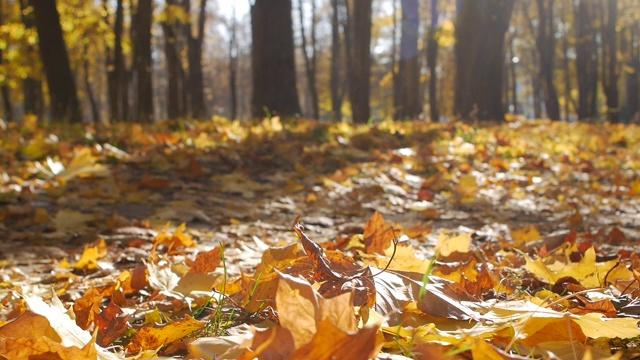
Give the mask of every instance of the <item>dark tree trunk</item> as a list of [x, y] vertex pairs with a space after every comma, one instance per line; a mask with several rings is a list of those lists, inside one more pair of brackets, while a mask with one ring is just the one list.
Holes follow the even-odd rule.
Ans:
[[617, 59], [617, 36], [616, 32], [617, 20], [617, 0], [605, 0], [607, 5], [605, 9], [601, 9], [601, 15], [602, 63], [602, 84], [606, 99], [607, 109], [607, 120], [613, 123], [617, 123], [619, 119], [619, 98], [618, 87], [619, 69]]
[[[316, 77], [317, 50], [316, 49], [316, 25], [315, 0], [311, 0], [311, 23], [310, 44], [307, 43], [306, 31], [305, 31], [303, 11], [303, 0], [299, 0], [299, 15], [303, 57], [305, 61], [305, 67], [307, 78], [307, 83], [311, 99], [312, 111], [312, 117], [315, 119], [319, 119], [319, 103], [317, 90]], [[311, 55], [308, 54], [307, 49], [309, 45], [311, 48]]]
[[37, 0], [32, 3], [34, 11], [35, 23], [39, 38], [39, 51], [48, 85], [53, 121], [64, 121], [79, 122], [81, 119], [75, 84], [63, 36], [55, 0]]
[[628, 61], [627, 66], [633, 71], [628, 71], [626, 77], [626, 103], [630, 119], [638, 118], [640, 109], [640, 96], [639, 92], [640, 74], [640, 24], [637, 22], [630, 26], [627, 32], [627, 39], [625, 42], [628, 47]]
[[334, 121], [342, 121], [342, 111], [343, 93], [341, 90], [341, 71], [340, 71], [343, 60], [342, 55], [342, 50], [340, 32], [340, 21], [339, 0], [332, 0], [332, 5], [331, 36], [332, 36], [331, 49], [330, 80], [330, 87], [332, 106], [332, 116]]
[[149, 123], [153, 122], [154, 116], [153, 101], [152, 78], [151, 36], [152, 12], [153, 0], [139, 0], [135, 17], [135, 61], [137, 80], [137, 122]]
[[238, 55], [237, 38], [237, 21], [234, 13], [230, 29], [229, 50], [229, 63], [230, 107], [230, 119], [235, 120], [237, 116], [238, 101], [237, 86]]
[[[42, 117], [44, 106], [42, 85], [42, 81], [32, 73], [23, 80], [24, 106], [24, 113], [27, 115], [34, 115], [38, 117]], [[20, 0], [21, 18], [26, 29], [35, 29], [35, 19], [33, 13], [31, 4], [29, 0]], [[37, 65], [32, 61], [35, 57], [28, 56], [26, 60], [28, 63], [27, 65], [32, 69], [36, 69]], [[34, 55], [37, 51], [34, 46], [27, 44], [27, 52]]]
[[[571, 114], [570, 109], [570, 105], [573, 104], [575, 109], [575, 101], [571, 94], [572, 87], [571, 83], [571, 79], [569, 55], [569, 34], [565, 26], [565, 28], [561, 37], [562, 45], [562, 55], [563, 53], [562, 63], [564, 83], [564, 95], [565, 99], [564, 104], [564, 116], [566, 121], [570, 120]], [[568, 16], [569, 12], [566, 9], [568, 5], [565, 0], [562, 4], [562, 21], [567, 22], [569, 21]]]
[[300, 113], [300, 106], [296, 86], [296, 79], [292, 22], [292, 9], [291, 0], [256, 0], [251, 9], [252, 41], [253, 90], [252, 107], [252, 116], [259, 119], [264, 116], [265, 112], [282, 116], [293, 116]]
[[427, 43], [427, 64], [429, 72], [429, 87], [428, 91], [429, 95], [430, 120], [435, 122], [439, 121], [440, 113], [437, 98], [437, 74], [436, 70], [438, 51], [438, 45], [436, 37], [437, 28], [439, 16], [438, 5], [439, 0], [431, 0], [431, 21], [427, 35], [428, 36]]
[[597, 88], [598, 68], [598, 61], [596, 37], [596, 30], [594, 25], [596, 8], [593, 1], [585, 0], [579, 0], [576, 11], [577, 32], [576, 49], [576, 61], [579, 97], [578, 102], [578, 116], [579, 120], [593, 119], [596, 115]]
[[84, 77], [84, 83], [88, 98], [90, 103], [92, 116], [93, 121], [97, 123], [100, 122], [100, 113], [98, 104], [93, 93], [91, 85], [92, 83], [90, 75], [89, 59], [88, 54], [88, 45], [85, 44], [84, 49], [84, 59], [83, 63]]
[[204, 37], [204, 31], [206, 19], [206, 0], [201, 0], [198, 14], [197, 25], [197, 36], [194, 36], [190, 30], [188, 35], [189, 67], [189, 87], [191, 94], [191, 110], [193, 118], [204, 118], [206, 115], [206, 109], [204, 97], [204, 87], [202, 63], [202, 49]]
[[463, 0], [456, 24], [456, 42], [455, 46], [456, 62], [455, 101], [455, 114], [464, 118], [476, 118], [480, 120], [503, 120], [505, 115], [502, 100], [502, 83], [504, 59], [504, 36], [507, 29], [515, 0]]
[[[7, 79], [6, 78], [0, 86], [0, 91], [1, 93], [4, 110], [5, 119], [8, 121], [13, 121], [14, 119], [12, 102], [10, 96], [10, 91], [9, 87], [7, 83]], [[3, 25], [4, 21], [4, 1], [0, 1], [0, 25]], [[0, 66], [4, 63], [3, 53], [0, 49]]]
[[177, 46], [176, 27], [178, 20], [171, 15], [173, 8], [176, 4], [176, 0], [166, 0], [166, 20], [162, 23], [162, 27], [165, 37], [165, 54], [168, 80], [167, 99], [167, 115], [169, 119], [178, 119], [181, 115], [182, 103], [180, 80], [180, 71], [179, 67], [181, 67]]
[[518, 114], [518, 107], [517, 86], [516, 63], [514, 60], [515, 56], [514, 47], [513, 41], [515, 36], [515, 32], [511, 37], [509, 44], [509, 56], [508, 61], [509, 69], [508, 67], [509, 74], [508, 78], [510, 79], [509, 85], [511, 93], [511, 105], [513, 109], [513, 114]]
[[419, 20], [419, 11], [418, 0], [402, 0], [402, 27], [400, 47], [399, 70], [398, 76], [399, 84], [399, 94], [396, 105], [396, 119], [413, 119], [418, 117], [422, 111], [422, 105], [420, 99], [420, 69], [418, 59], [419, 55], [418, 46]]
[[370, 75], [371, 69], [370, 50], [372, 19], [372, 0], [350, 0], [349, 13], [350, 22], [349, 26], [351, 33], [347, 36], [351, 36], [351, 45], [346, 47], [350, 51], [351, 65], [349, 69], [349, 95], [353, 117], [353, 121], [357, 123], [366, 123], [370, 117]]
[[124, 28], [124, 17], [123, 0], [118, 0], [117, 2], [116, 15], [114, 27], [114, 60], [113, 69], [114, 73], [115, 89], [113, 95], [115, 99], [115, 106], [112, 110], [112, 117], [117, 121], [121, 121], [125, 119], [128, 106], [128, 94], [126, 90], [127, 84], [125, 74], [125, 64], [122, 43]]
[[398, 108], [400, 105], [400, 87], [399, 72], [397, 64], [398, 54], [397, 38], [398, 30], [398, 16], [397, 12], [398, 6], [397, 7], [398, 0], [392, 0], [392, 33], [390, 57], [390, 71], [392, 75], [393, 88], [392, 101], [392, 116], [396, 119], [398, 112]]
[[547, 116], [552, 120], [560, 120], [560, 111], [556, 88], [554, 82], [555, 35], [556, 30], [554, 23], [554, 8], [553, 0], [536, 0], [538, 11], [538, 26], [536, 36], [536, 44], [539, 55], [540, 73], [542, 78]]

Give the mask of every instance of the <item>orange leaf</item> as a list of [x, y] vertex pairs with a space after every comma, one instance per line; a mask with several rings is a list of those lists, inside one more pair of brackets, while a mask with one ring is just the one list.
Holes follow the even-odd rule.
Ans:
[[364, 227], [364, 236], [365, 252], [369, 254], [376, 253], [384, 255], [386, 249], [390, 247], [395, 237], [392, 227], [388, 224], [386, 224], [382, 215], [377, 210]]
[[168, 226], [166, 227], [164, 231], [158, 234], [154, 240], [154, 249], [161, 245], [167, 246], [169, 248], [174, 249], [178, 247], [195, 247], [196, 243], [190, 235], [183, 233], [186, 229], [186, 224], [182, 223], [173, 233], [169, 233]]
[[74, 303], [73, 308], [76, 318], [76, 324], [84, 330], [87, 330], [94, 321], [96, 314], [100, 313], [100, 305], [103, 299], [104, 294], [93, 287], [86, 291], [84, 295]]
[[205, 274], [209, 273], [213, 271], [220, 265], [222, 257], [221, 254], [221, 247], [217, 247], [209, 251], [203, 252], [198, 254], [195, 260], [190, 266], [189, 272], [192, 273]]
[[95, 318], [95, 323], [98, 330], [97, 339], [97, 343], [101, 346], [105, 347], [110, 345], [114, 341], [120, 337], [129, 327], [128, 320], [128, 316], [122, 316], [123, 311], [114, 302], [110, 302], [108, 306], [99, 314]]
[[308, 359], [323, 360], [338, 359], [363, 360], [375, 358], [379, 349], [376, 343], [376, 339], [378, 330], [378, 326], [368, 326], [363, 328], [352, 334], [347, 333], [333, 325], [330, 320], [326, 319], [317, 324], [317, 331], [310, 342], [295, 351], [288, 359]]
[[57, 333], [52, 329], [48, 320], [43, 316], [39, 315], [27, 310], [27, 311], [14, 320], [10, 322], [1, 328], [0, 329], [0, 337], [13, 338], [38, 338], [43, 336], [47, 336], [53, 340], [59, 341], [61, 340]]
[[188, 315], [185, 319], [174, 321], [162, 327], [156, 327], [150, 326], [142, 328], [135, 334], [126, 348], [127, 353], [134, 354], [144, 350], [154, 350], [169, 344], [186, 336], [204, 327], [206, 323], [197, 321]]

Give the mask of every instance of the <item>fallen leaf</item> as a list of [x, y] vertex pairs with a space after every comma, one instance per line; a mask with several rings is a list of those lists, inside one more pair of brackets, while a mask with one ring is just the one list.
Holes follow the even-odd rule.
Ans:
[[139, 330], [132, 338], [130, 343], [126, 347], [127, 354], [136, 354], [142, 351], [149, 350], [156, 350], [163, 346], [167, 345], [188, 335], [203, 328], [206, 324], [188, 316], [184, 318], [185, 319], [173, 321], [161, 327], [147, 326]]

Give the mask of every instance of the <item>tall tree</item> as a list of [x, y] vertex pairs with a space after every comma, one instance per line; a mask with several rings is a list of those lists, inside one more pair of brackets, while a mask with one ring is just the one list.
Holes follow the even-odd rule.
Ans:
[[456, 23], [456, 37], [455, 52], [456, 56], [455, 111], [456, 115], [466, 118], [476, 118], [482, 120], [504, 120], [504, 110], [502, 102], [502, 84], [504, 57], [504, 37], [514, 5], [514, 0], [463, 0]]
[[540, 71], [544, 93], [545, 104], [548, 117], [553, 120], [560, 120], [560, 111], [556, 88], [554, 82], [554, 72], [555, 46], [556, 42], [555, 40], [556, 30], [554, 22], [554, 0], [536, 0], [538, 15], [537, 31], [535, 36], [539, 62]]
[[255, 0], [251, 8], [252, 42], [253, 89], [252, 108], [252, 116], [258, 118], [265, 116], [265, 111], [283, 116], [292, 116], [300, 113], [300, 106], [296, 86], [296, 79], [292, 22], [292, 7], [291, 0]]
[[591, 0], [579, 0], [575, 9], [575, 19], [577, 28], [576, 51], [576, 62], [578, 85], [578, 116], [579, 120], [591, 119], [595, 117], [597, 112], [597, 90], [598, 68], [598, 61], [596, 37], [597, 31], [594, 24], [596, 19], [596, 4]]
[[239, 58], [237, 40], [237, 21], [235, 11], [234, 9], [229, 31], [230, 32], [228, 49], [229, 53], [229, 81], [230, 103], [230, 119], [236, 119], [237, 115], [238, 102], [237, 85], [238, 59]]
[[353, 122], [364, 123], [370, 119], [370, 79], [371, 67], [370, 50], [372, 19], [372, 0], [350, 0], [349, 12], [348, 15], [350, 44], [346, 45], [349, 52], [349, 97], [351, 104]]
[[[114, 41], [111, 47], [107, 42], [106, 53], [107, 75], [109, 101], [110, 119], [117, 121], [121, 121], [125, 119], [125, 114], [128, 113], [128, 98], [127, 85], [125, 81], [126, 77], [125, 61], [123, 51], [124, 15], [124, 0], [117, 0], [116, 5], [115, 18], [113, 27]], [[105, 22], [110, 26], [109, 14], [107, 0], [103, 0], [103, 6], [105, 14]]]
[[617, 5], [617, 0], [600, 0], [606, 3], [606, 7], [602, 6], [601, 10], [602, 68], [602, 84], [606, 99], [607, 109], [607, 120], [614, 123], [618, 122], [619, 114], [619, 101], [618, 84], [619, 72], [617, 46], [617, 33], [616, 31], [618, 14]]
[[[204, 98], [204, 86], [202, 62], [202, 50], [205, 32], [206, 12], [207, 0], [200, 0], [200, 3], [196, 25], [196, 32], [192, 31], [190, 24], [188, 24], [188, 30], [187, 38], [188, 44], [189, 84], [192, 116], [196, 118], [203, 118], [206, 114], [206, 108]], [[184, 0], [187, 5], [190, 0]]]
[[[5, 119], [8, 121], [13, 121], [13, 108], [10, 96], [9, 86], [8, 86], [6, 77], [5, 75], [5, 79], [0, 86], [0, 91], [2, 99], [4, 110]], [[5, 9], [3, 1], [0, 1], [0, 26], [4, 25], [4, 21], [5, 17], [4, 13]], [[0, 49], [0, 65], [4, 64], [4, 55], [2, 49]]]
[[332, 8], [331, 31], [331, 49], [330, 72], [330, 86], [332, 109], [332, 116], [335, 121], [342, 121], [342, 104], [344, 95], [341, 79], [341, 66], [343, 62], [342, 49], [342, 43], [340, 33], [340, 0], [331, 0]]
[[165, 9], [163, 15], [162, 27], [164, 34], [164, 45], [168, 81], [167, 98], [167, 114], [169, 119], [176, 119], [183, 115], [182, 93], [183, 89], [180, 73], [182, 67], [179, 55], [177, 33], [177, 26], [181, 20], [176, 15], [177, 11], [176, 0], [166, 0], [165, 5]]
[[640, 23], [637, 21], [627, 29], [622, 44], [624, 47], [622, 51], [627, 54], [627, 65], [630, 70], [626, 72], [626, 103], [628, 115], [632, 119], [639, 119], [640, 111], [640, 41]]
[[418, 60], [419, 53], [418, 48], [419, 18], [419, 11], [418, 0], [402, 0], [402, 19], [400, 49], [398, 80], [399, 81], [398, 92], [395, 105], [397, 119], [417, 118], [422, 111], [422, 107], [420, 99], [420, 68]]
[[48, 85], [52, 116], [54, 121], [66, 120], [78, 123], [81, 119], [75, 84], [63, 35], [55, 0], [38, 0], [31, 2], [34, 10], [35, 24], [38, 32], [39, 42], [39, 51]]
[[[36, 60], [37, 56], [29, 56], [37, 53], [35, 47], [27, 42], [26, 49], [27, 53], [26, 60], [29, 70], [29, 72], [23, 81], [24, 105], [24, 113], [31, 115], [42, 116], [44, 106], [42, 85], [42, 81], [38, 75], [37, 77], [39, 65]], [[31, 30], [36, 29], [33, 8], [30, 0], [20, 0], [21, 18], [26, 30]]]
[[136, 12], [134, 25], [135, 27], [135, 62], [137, 78], [137, 121], [148, 123], [153, 121], [153, 115], [154, 111], [153, 106], [152, 71], [151, 40], [152, 10], [153, 12], [153, 0], [139, 0]]
[[429, 73], [429, 89], [428, 87], [430, 117], [431, 121], [437, 122], [440, 116], [437, 98], [437, 75], [436, 66], [438, 51], [438, 45], [436, 35], [439, 18], [438, 4], [439, 0], [431, 0], [431, 20], [429, 24], [429, 28], [427, 32], [427, 65]]
[[[316, 25], [317, 21], [316, 16], [316, 7], [315, 0], [311, 0], [311, 19], [310, 40], [308, 43], [305, 28], [304, 21], [303, 0], [299, 0], [298, 3], [299, 11], [300, 31], [302, 43], [302, 50], [305, 63], [305, 67], [307, 78], [307, 83], [311, 99], [312, 115], [313, 119], [319, 119], [319, 104], [316, 80], [317, 55], [316, 34]], [[311, 47], [311, 54], [308, 53], [307, 48]]]

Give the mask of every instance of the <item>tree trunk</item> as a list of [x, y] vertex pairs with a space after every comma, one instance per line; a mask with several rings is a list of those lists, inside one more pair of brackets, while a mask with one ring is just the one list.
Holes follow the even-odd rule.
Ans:
[[135, 17], [135, 61], [137, 80], [137, 122], [149, 123], [153, 122], [154, 116], [152, 81], [151, 33], [152, 15], [153, 0], [139, 0]]
[[514, 47], [513, 41], [515, 36], [515, 31], [509, 42], [509, 54], [508, 61], [509, 69], [508, 67], [509, 75], [508, 77], [510, 81], [509, 85], [511, 93], [511, 101], [512, 111], [514, 114], [518, 114], [518, 107], [517, 86], [516, 63], [514, 60], [515, 56]]
[[232, 22], [230, 29], [229, 50], [229, 63], [230, 107], [230, 118], [234, 121], [237, 117], [238, 99], [237, 88], [238, 51], [237, 42], [237, 22], [234, 10]]
[[[12, 103], [10, 97], [10, 90], [7, 81], [6, 77], [0, 86], [0, 89], [4, 111], [5, 119], [8, 121], [14, 121], [13, 108]], [[4, 1], [0, 1], [0, 27], [4, 22]], [[0, 66], [4, 63], [3, 53], [0, 48]]]
[[340, 32], [339, 0], [332, 0], [332, 9], [331, 32], [332, 39], [331, 46], [330, 82], [330, 87], [332, 106], [332, 116], [334, 121], [342, 121], [342, 110], [343, 92], [340, 91], [341, 65], [343, 60], [342, 55], [342, 50]]
[[607, 120], [613, 123], [617, 123], [619, 119], [619, 98], [618, 87], [619, 69], [617, 59], [617, 36], [616, 32], [617, 20], [617, 0], [601, 0], [607, 3], [606, 9], [602, 9], [601, 13], [602, 63], [602, 84], [606, 99], [607, 109]]
[[171, 12], [175, 10], [176, 0], [166, 0], [165, 14], [166, 18], [162, 23], [162, 27], [165, 37], [165, 54], [168, 80], [167, 99], [167, 115], [169, 119], [176, 119], [180, 117], [182, 112], [180, 78], [180, 69], [181, 65], [177, 48], [177, 38], [175, 28], [179, 20], [172, 16]]
[[419, 19], [419, 11], [418, 0], [402, 0], [402, 19], [399, 66], [398, 78], [399, 82], [399, 95], [396, 105], [396, 119], [414, 119], [418, 117], [422, 111], [422, 105], [420, 99], [420, 71], [418, 59], [419, 54], [418, 47]]
[[189, 80], [191, 96], [191, 110], [193, 118], [204, 118], [206, 115], [206, 109], [204, 97], [204, 87], [202, 63], [202, 48], [204, 37], [204, 31], [206, 19], [206, 0], [201, 0], [198, 16], [197, 25], [197, 36], [194, 36], [190, 30], [188, 38], [189, 64]]
[[124, 27], [124, 9], [123, 0], [118, 0], [117, 2], [116, 15], [114, 27], [114, 70], [115, 90], [113, 95], [115, 98], [115, 108], [111, 111], [115, 110], [115, 113], [112, 112], [112, 117], [117, 121], [122, 121], [125, 119], [128, 100], [128, 95], [125, 89], [127, 86], [125, 74], [125, 61], [122, 47]]
[[357, 123], [365, 123], [369, 121], [370, 115], [370, 75], [371, 69], [370, 50], [372, 19], [372, 0], [350, 0], [349, 13], [350, 22], [349, 26], [350, 30], [351, 44], [346, 48], [350, 51], [351, 65], [349, 69], [349, 94], [351, 105], [353, 121]]
[[39, 40], [40, 56], [47, 80], [53, 120], [58, 121], [66, 120], [80, 123], [81, 119], [75, 84], [69, 61], [55, 0], [37, 0], [32, 3]]
[[[38, 117], [42, 117], [44, 106], [42, 84], [42, 80], [32, 73], [36, 70], [32, 70], [23, 81], [24, 105], [24, 113], [27, 115], [34, 115]], [[20, 0], [20, 6], [22, 21], [26, 29], [35, 29], [35, 20], [30, 0]], [[32, 69], [36, 69], [38, 66], [30, 60], [33, 58], [29, 56], [27, 58], [27, 65]], [[26, 47], [27, 52], [31, 54], [37, 52], [34, 46], [27, 44]]]
[[629, 49], [628, 63], [627, 65], [632, 71], [626, 72], [626, 101], [630, 119], [638, 118], [640, 114], [640, 97], [639, 93], [640, 73], [640, 24], [637, 22], [629, 27], [627, 41]]
[[398, 108], [400, 105], [400, 85], [399, 72], [397, 64], [398, 54], [397, 38], [398, 28], [398, 5], [397, 7], [398, 0], [392, 0], [392, 27], [390, 59], [390, 71], [392, 75], [392, 80], [393, 84], [391, 100], [393, 104], [389, 107], [392, 109], [391, 116], [397, 119], [398, 112]]
[[84, 77], [84, 83], [87, 94], [90, 104], [93, 122], [98, 123], [100, 120], [100, 114], [99, 107], [95, 98], [91, 85], [92, 81], [91, 82], [90, 71], [88, 53], [88, 46], [89, 45], [85, 44], [84, 49], [84, 59], [83, 63]]
[[282, 116], [293, 116], [300, 113], [300, 106], [296, 86], [296, 79], [292, 22], [292, 9], [291, 0], [256, 0], [251, 9], [252, 43], [253, 87], [252, 112], [253, 117], [260, 118], [266, 114], [276, 114]]
[[598, 63], [596, 36], [596, 30], [594, 26], [595, 16], [595, 5], [592, 1], [586, 0], [579, 0], [576, 10], [577, 33], [576, 48], [576, 63], [578, 83], [578, 119], [581, 120], [593, 119], [596, 115]]
[[[311, 99], [312, 111], [312, 117], [315, 119], [319, 119], [319, 105], [316, 80], [316, 65], [317, 61], [316, 52], [316, 27], [315, 4], [315, 0], [311, 0], [311, 32], [310, 43], [308, 45], [304, 23], [303, 8], [303, 0], [298, 0], [299, 10], [300, 32], [301, 36], [303, 57], [305, 62], [305, 67], [307, 78], [307, 83]], [[308, 55], [307, 48], [310, 44], [311, 49], [311, 55]]]
[[552, 120], [560, 120], [560, 110], [554, 80], [555, 37], [556, 30], [554, 24], [553, 0], [536, 0], [538, 11], [538, 24], [536, 38], [536, 45], [538, 50], [541, 78], [544, 91], [545, 101], [547, 116]]
[[438, 5], [439, 0], [431, 0], [431, 22], [427, 34], [428, 38], [427, 43], [427, 64], [429, 72], [429, 86], [428, 90], [429, 96], [429, 103], [430, 117], [431, 121], [435, 122], [439, 121], [440, 113], [437, 98], [437, 73], [436, 69], [438, 50], [438, 45], [435, 35], [436, 37], [439, 16]]
[[[564, 85], [564, 116], [566, 121], [571, 119], [570, 105], [573, 104], [575, 109], [575, 101], [571, 94], [572, 87], [571, 83], [571, 79], [569, 55], [569, 39], [568, 41], [569, 34], [565, 26], [561, 37], [562, 41], [562, 51], [563, 55], [562, 62]], [[569, 21], [568, 17], [568, 13], [566, 9], [569, 5], [565, 0], [562, 4], [562, 21], [567, 22]]]
[[455, 113], [463, 118], [485, 120], [503, 120], [505, 115], [502, 100], [502, 83], [504, 59], [504, 36], [507, 29], [515, 0], [463, 0], [456, 26], [456, 42], [455, 46], [456, 62], [455, 101]]

